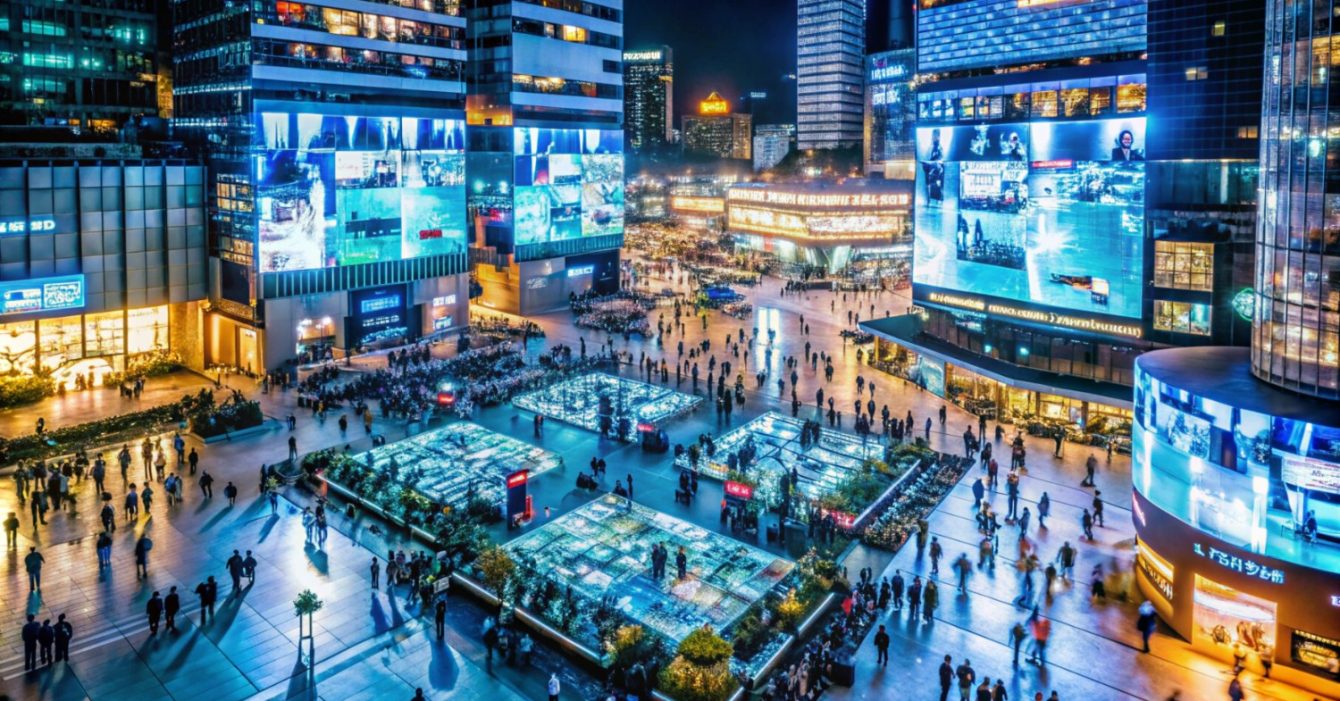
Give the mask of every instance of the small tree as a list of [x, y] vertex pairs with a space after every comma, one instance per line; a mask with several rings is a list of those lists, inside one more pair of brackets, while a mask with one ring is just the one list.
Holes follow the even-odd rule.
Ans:
[[670, 696], [680, 701], [723, 701], [730, 696], [738, 684], [730, 669], [730, 659], [734, 649], [730, 644], [705, 625], [689, 634], [679, 645], [676, 656], [661, 673], [661, 688]]
[[505, 601], [508, 585], [516, 570], [516, 564], [505, 550], [498, 546], [492, 546], [482, 552], [476, 563], [482, 583], [499, 599], [499, 611], [505, 607]]
[[[293, 602], [295, 613], [299, 621], [299, 648], [301, 652], [301, 641], [306, 637], [309, 647], [309, 668], [314, 665], [315, 660], [314, 653], [314, 624], [313, 620], [314, 614], [322, 608], [324, 604], [315, 593], [308, 589], [302, 591]], [[303, 634], [303, 616], [307, 616], [307, 634]]]

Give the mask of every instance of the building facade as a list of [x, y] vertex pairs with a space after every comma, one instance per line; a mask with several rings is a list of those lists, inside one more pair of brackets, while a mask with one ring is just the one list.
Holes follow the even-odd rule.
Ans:
[[865, 30], [865, 0], [798, 0], [797, 79], [797, 142], [800, 150], [854, 147], [862, 143], [864, 43]]
[[916, 118], [915, 79], [916, 54], [914, 49], [901, 49], [871, 54], [866, 57], [865, 74], [865, 114], [864, 163], [867, 176], [911, 181], [914, 176], [914, 138]]
[[53, 160], [0, 160], [0, 318], [0, 375], [46, 372], [68, 389], [102, 385], [109, 373], [123, 373], [139, 361], [171, 356], [175, 361], [200, 370], [203, 362], [202, 309], [208, 286], [204, 167], [181, 161], [109, 161]]
[[207, 361], [260, 374], [298, 356], [318, 357], [409, 340], [467, 323], [467, 225], [465, 213], [465, 19], [456, 0], [404, 3], [262, 2], [236, 3], [225, 0], [173, 0], [175, 133], [206, 159], [211, 284], [204, 338]]
[[[1340, 179], [1331, 177], [1329, 167], [1340, 152], [1332, 133], [1340, 125], [1329, 105], [1332, 100], [1329, 47], [1334, 39], [1329, 15], [1322, 8], [1296, 1], [1272, 0], [1266, 3], [1267, 15], [1265, 25], [1268, 66], [1265, 79], [1260, 154], [1262, 200], [1258, 211], [1256, 313], [1253, 323], [1253, 370], [1258, 377], [1299, 392], [1329, 399], [1340, 398]], [[1307, 94], [1306, 102], [1294, 96]]]
[[623, 52], [624, 78], [624, 108], [625, 146], [630, 151], [660, 148], [670, 145], [674, 121], [673, 66], [673, 51], [668, 45], [657, 48]]
[[105, 140], [121, 131], [128, 122], [160, 116], [160, 104], [170, 108], [168, 93], [171, 66], [163, 60], [159, 43], [161, 14], [154, 0], [124, 0], [114, 3], [79, 0], [58, 2], [37, 0], [30, 2], [0, 2], [0, 58], [0, 101], [0, 126], [75, 127], [80, 137], [99, 135]]
[[795, 125], [789, 124], [760, 124], [755, 127], [753, 142], [753, 170], [758, 171], [770, 169], [782, 161], [791, 151], [795, 136]]
[[1025, 7], [1012, 2], [922, 0], [917, 14], [916, 253], [913, 291], [921, 313], [910, 319], [875, 322], [878, 362], [905, 376], [927, 379], [927, 388], [978, 412], [1025, 424], [1034, 432], [1127, 448], [1135, 358], [1158, 347], [1246, 342], [1245, 326], [1233, 302], [1252, 256], [1242, 240], [1253, 219], [1255, 171], [1249, 158], [1256, 130], [1247, 128], [1260, 66], [1259, 19], [1253, 22], [1248, 3], [1105, 0], [1074, 6]]
[[685, 152], [733, 159], [748, 160], [752, 159], [752, 115], [732, 112], [729, 102], [713, 91], [700, 105], [698, 115], [686, 115], [683, 120], [683, 145]]
[[525, 314], [565, 307], [571, 294], [618, 289], [619, 252], [624, 233], [623, 16], [622, 1], [576, 2], [565, 0], [498, 1], [474, 0], [468, 3], [470, 65], [467, 110], [469, 155], [466, 166], [472, 266], [484, 293], [475, 300], [487, 308]]

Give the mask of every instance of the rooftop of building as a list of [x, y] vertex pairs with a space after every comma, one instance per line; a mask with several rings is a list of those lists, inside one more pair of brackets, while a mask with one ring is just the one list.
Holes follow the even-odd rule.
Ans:
[[1340, 427], [1340, 403], [1294, 392], [1274, 385], [1256, 377], [1251, 372], [1250, 349], [1243, 347], [1189, 347], [1154, 351], [1143, 354], [1136, 359], [1137, 367], [1151, 376], [1177, 389], [1230, 406], [1282, 418], [1286, 418], [1331, 427]]

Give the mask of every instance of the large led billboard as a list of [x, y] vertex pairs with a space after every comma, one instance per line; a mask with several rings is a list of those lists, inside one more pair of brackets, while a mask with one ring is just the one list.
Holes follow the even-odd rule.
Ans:
[[461, 120], [408, 117], [373, 117], [305, 113], [261, 112], [258, 121], [262, 149], [255, 162], [255, 196], [261, 273], [340, 266], [463, 252], [466, 246], [464, 124]]
[[1145, 165], [1143, 161], [1144, 117], [1073, 122], [988, 124], [918, 128], [917, 133], [917, 180], [914, 283], [944, 290], [1000, 298], [1042, 307], [1137, 319], [1142, 316]]
[[624, 164], [622, 150], [622, 132], [615, 130], [516, 128], [514, 132], [514, 225], [516, 245], [556, 242], [584, 237], [623, 233], [624, 228]]

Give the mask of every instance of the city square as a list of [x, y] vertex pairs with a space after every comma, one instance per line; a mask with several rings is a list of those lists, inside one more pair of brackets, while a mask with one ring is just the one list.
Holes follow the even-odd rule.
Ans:
[[1340, 698], [1340, 230], [1328, 206], [1340, 187], [1325, 177], [1338, 120], [1327, 107], [1333, 12], [1321, 3], [1243, 0], [822, 0], [653, 3], [646, 0], [355, 0], [295, 2], [35, 0], [0, 5], [11, 48], [0, 69], [0, 449], [0, 700], [248, 700], [853, 701], [878, 699], [1240, 701]]

